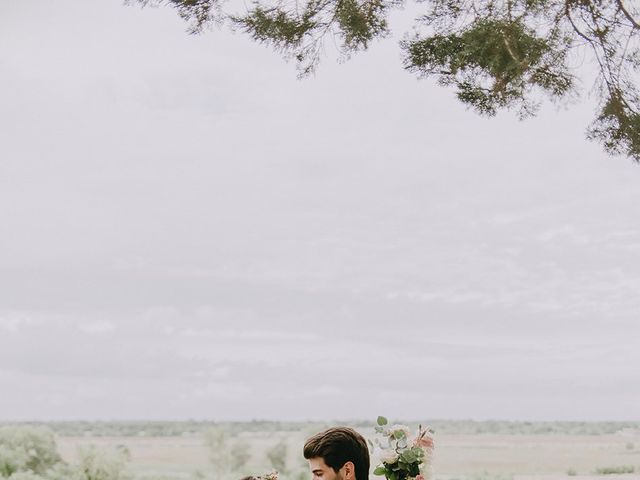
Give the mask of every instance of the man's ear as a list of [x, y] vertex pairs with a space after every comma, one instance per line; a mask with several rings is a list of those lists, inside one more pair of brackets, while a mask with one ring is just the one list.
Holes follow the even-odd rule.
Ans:
[[355, 467], [354, 463], [350, 461], [347, 461], [343, 466], [344, 476], [344, 480], [356, 480]]

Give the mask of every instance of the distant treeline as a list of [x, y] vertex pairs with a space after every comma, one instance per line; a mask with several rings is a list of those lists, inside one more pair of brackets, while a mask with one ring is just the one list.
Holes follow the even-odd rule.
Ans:
[[[85, 421], [0, 423], [0, 425], [20, 425], [47, 426], [57, 434], [63, 436], [156, 436], [163, 437], [199, 435], [214, 427], [223, 429], [230, 434], [245, 432], [307, 431], [315, 429], [319, 430], [330, 425], [347, 424], [359, 429], [373, 429], [373, 422], [354, 421], [348, 422], [341, 421], [323, 423], [315, 422], [279, 422], [271, 421], [227, 422], [197, 421]], [[628, 429], [640, 431], [640, 422], [538, 422], [447, 420], [426, 420], [421, 424], [431, 426], [437, 434], [548, 434], [591, 435], [612, 434]], [[394, 423], [405, 423], [411, 426], [417, 426], [418, 422], [412, 421], [406, 422], [398, 421]]]
[[579, 435], [591, 435], [614, 434], [629, 429], [640, 431], [640, 422], [582, 422], [578, 421], [550, 422], [528, 422], [506, 421], [438, 421], [427, 422], [436, 432], [444, 434], [552, 434]]
[[234, 435], [238, 433], [245, 432], [297, 431], [310, 425], [322, 425], [313, 423], [295, 422], [258, 421], [244, 422], [230, 422], [196, 421], [191, 421], [58, 421], [40, 422], [36, 421], [30, 422], [0, 422], [0, 426], [46, 426], [57, 434], [63, 436], [90, 436], [101, 437], [118, 436], [127, 437], [139, 436], [168, 437], [198, 435], [212, 429], [222, 429], [229, 434]]

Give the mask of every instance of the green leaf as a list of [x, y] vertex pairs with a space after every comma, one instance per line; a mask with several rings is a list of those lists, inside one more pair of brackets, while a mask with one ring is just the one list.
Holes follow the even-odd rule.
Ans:
[[377, 476], [382, 476], [386, 474], [386, 468], [383, 466], [379, 466], [375, 468], [373, 474]]
[[375, 449], [373, 442], [369, 439], [367, 439], [368, 444], [370, 448], [370, 450], [372, 453]]
[[415, 454], [415, 453], [410, 450], [407, 450], [401, 454], [400, 459], [405, 463], [409, 464], [413, 463], [418, 460]]
[[382, 416], [378, 416], [377, 420], [377, 424], [380, 426], [383, 426], [388, 424], [388, 419]]

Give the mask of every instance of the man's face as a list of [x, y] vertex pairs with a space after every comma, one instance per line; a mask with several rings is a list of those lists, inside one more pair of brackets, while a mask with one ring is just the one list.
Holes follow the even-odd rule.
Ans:
[[322, 457], [317, 457], [309, 459], [309, 464], [312, 475], [312, 480], [343, 480], [343, 477], [340, 471], [336, 472], [330, 467], [326, 465]]

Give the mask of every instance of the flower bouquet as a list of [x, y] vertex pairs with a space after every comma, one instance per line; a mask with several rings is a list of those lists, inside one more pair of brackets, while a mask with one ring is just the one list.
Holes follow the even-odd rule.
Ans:
[[[431, 473], [431, 462], [434, 448], [433, 433], [431, 429], [419, 426], [417, 435], [412, 439], [409, 427], [402, 425], [387, 426], [388, 422], [385, 417], [378, 417], [375, 430], [379, 437], [374, 441], [380, 450], [378, 457], [382, 463], [374, 469], [374, 475], [383, 476], [388, 480], [428, 480]], [[370, 441], [370, 445], [373, 451], [375, 445]]]

